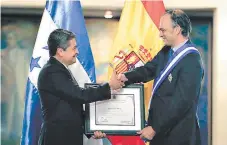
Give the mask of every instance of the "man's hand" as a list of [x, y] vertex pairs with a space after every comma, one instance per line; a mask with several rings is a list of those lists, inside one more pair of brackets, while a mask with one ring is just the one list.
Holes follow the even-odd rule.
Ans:
[[111, 89], [114, 90], [120, 89], [124, 86], [124, 82], [123, 82], [119, 80], [118, 79], [117, 75], [115, 70], [114, 70], [110, 79], [109, 84]]
[[105, 138], [106, 136], [106, 134], [101, 132], [102, 131], [95, 131], [93, 136], [92, 137], [92, 138], [97, 139]]
[[124, 74], [120, 73], [119, 75], [118, 73], [117, 79], [122, 82], [128, 81], [128, 80]]
[[148, 126], [146, 127], [142, 130], [136, 133], [139, 134], [140, 134], [140, 138], [144, 139], [143, 138], [150, 140], [152, 140], [155, 135], [155, 132], [151, 126]]

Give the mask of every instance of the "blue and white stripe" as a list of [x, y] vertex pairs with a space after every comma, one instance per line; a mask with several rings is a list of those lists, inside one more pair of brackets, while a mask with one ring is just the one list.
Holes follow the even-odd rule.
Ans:
[[181, 60], [187, 55], [190, 53], [198, 53], [199, 55], [199, 51], [195, 48], [193, 44], [186, 44], [181, 47], [174, 53], [172, 58], [168, 61], [166, 66], [161, 72], [159, 76], [156, 80], [153, 88], [151, 98], [150, 96], [149, 106], [149, 110], [150, 108], [151, 102], [154, 94], [162, 83], [167, 77], [175, 67], [178, 63]]

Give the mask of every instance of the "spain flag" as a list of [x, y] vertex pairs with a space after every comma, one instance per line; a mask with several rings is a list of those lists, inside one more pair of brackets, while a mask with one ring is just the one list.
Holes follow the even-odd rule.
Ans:
[[[146, 0], [148, 1], [140, 0], [126, 0], [124, 6], [121, 16], [117, 33], [111, 50], [110, 57], [110, 62], [116, 69], [117, 73], [121, 73], [142, 65], [149, 61], [151, 61], [163, 46], [163, 41], [159, 37], [159, 29], [158, 29], [160, 18], [165, 12], [165, 8], [162, 0]], [[108, 138], [113, 145], [144, 145], [144, 143], [139, 136], [108, 136]], [[147, 119], [148, 105], [151, 94], [153, 81], [144, 84], [145, 92], [144, 97], [145, 103], [146, 117]], [[108, 76], [110, 77], [113, 69], [109, 66], [108, 72]]]

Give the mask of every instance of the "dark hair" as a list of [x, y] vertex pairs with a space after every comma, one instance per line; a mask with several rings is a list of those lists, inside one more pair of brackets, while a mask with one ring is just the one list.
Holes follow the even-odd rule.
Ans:
[[55, 30], [49, 35], [48, 42], [47, 42], [49, 50], [49, 54], [50, 56], [54, 56], [56, 54], [57, 48], [63, 48], [61, 49], [66, 50], [68, 46], [68, 41], [74, 38], [75, 38], [75, 36], [72, 32], [62, 29], [57, 29]]
[[189, 37], [189, 33], [190, 34], [192, 29], [190, 20], [186, 13], [184, 11], [177, 9], [175, 10], [167, 10], [165, 14], [169, 14], [171, 16], [173, 27], [180, 26], [182, 30], [181, 34], [186, 37]]

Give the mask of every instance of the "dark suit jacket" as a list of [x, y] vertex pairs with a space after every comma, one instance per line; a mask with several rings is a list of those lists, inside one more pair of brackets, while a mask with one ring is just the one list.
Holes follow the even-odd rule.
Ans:
[[[196, 53], [190, 53], [182, 59], [172, 71], [171, 73], [172, 77], [172, 81], [169, 81], [168, 76], [163, 82], [154, 94], [150, 107], [148, 121], [148, 125], [153, 127], [156, 132], [155, 136], [151, 142], [150, 141], [151, 145], [200, 145], [200, 135], [197, 117], [196, 114], [198, 99], [199, 98], [201, 82], [203, 77], [203, 72], [200, 55]], [[154, 59], [143, 66], [135, 69], [132, 71], [125, 74], [129, 80], [126, 85], [133, 83], [142, 82], [147, 82], [157, 77], [165, 66], [167, 62], [168, 58], [168, 52], [170, 47], [165, 46], [154, 58]]]
[[100, 85], [99, 87], [86, 89], [80, 88], [63, 64], [62, 64], [57, 60], [53, 57], [51, 57], [47, 64], [43, 67], [39, 75], [38, 80], [38, 89], [41, 101], [41, 107], [43, 119], [43, 123], [40, 135], [39, 144], [46, 145], [83, 145], [83, 134], [84, 130], [83, 125], [84, 125], [83, 110], [83, 104], [101, 100], [110, 99], [111, 96], [109, 84]]

